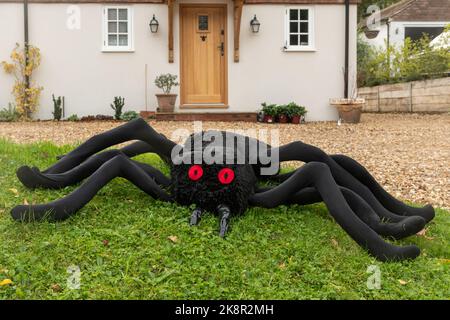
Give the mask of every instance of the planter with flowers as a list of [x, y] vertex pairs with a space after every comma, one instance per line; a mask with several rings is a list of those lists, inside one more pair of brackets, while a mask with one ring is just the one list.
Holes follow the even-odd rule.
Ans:
[[158, 112], [173, 112], [177, 98], [177, 94], [170, 94], [172, 87], [180, 85], [176, 80], [178, 76], [170, 74], [162, 74], [155, 79], [155, 85], [159, 88], [163, 90], [163, 94], [156, 94], [157, 99], [158, 103]]
[[297, 124], [305, 122], [305, 116], [307, 112], [306, 108], [304, 106], [300, 106], [293, 102], [291, 102], [286, 106], [287, 108], [287, 112], [292, 124]]
[[277, 114], [277, 106], [274, 104], [268, 104], [264, 102], [264, 103], [261, 104], [263, 108], [262, 107], [263, 117], [263, 122], [270, 123], [271, 123], [275, 122]]
[[280, 105], [278, 106], [277, 107], [277, 114], [278, 122], [281, 123], [288, 123], [289, 121], [289, 110], [288, 105]]

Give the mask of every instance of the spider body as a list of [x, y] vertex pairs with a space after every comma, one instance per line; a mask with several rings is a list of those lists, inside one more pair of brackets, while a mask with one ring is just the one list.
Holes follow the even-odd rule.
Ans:
[[[202, 210], [215, 213], [218, 206], [223, 205], [227, 206], [234, 216], [244, 213], [248, 206], [248, 199], [254, 192], [256, 186], [257, 180], [254, 167], [248, 162], [248, 157], [245, 153], [243, 163], [238, 164], [237, 154], [239, 150], [235, 144], [231, 147], [226, 147], [226, 138], [227, 136], [225, 132], [214, 132], [210, 131], [195, 135], [191, 135], [186, 141], [183, 148], [183, 160], [188, 163], [183, 163], [172, 165], [171, 169], [172, 185], [172, 194], [176, 202], [182, 205], [187, 205], [195, 204]], [[205, 134], [214, 137], [221, 137], [221, 142], [206, 140], [204, 139]], [[214, 158], [208, 163], [204, 162], [205, 155], [210, 155], [211, 153]], [[201, 162], [195, 161], [196, 153]], [[198, 146], [193, 145], [196, 138], [198, 141]], [[227, 162], [227, 157], [233, 160]], [[232, 139], [236, 135], [230, 135]], [[199, 171], [194, 174], [195, 170]]]
[[[63, 220], [74, 214], [92, 199], [103, 186], [116, 177], [124, 177], [150, 196], [163, 201], [175, 202], [183, 206], [197, 206], [190, 218], [191, 225], [198, 224], [204, 211], [208, 211], [219, 215], [219, 235], [225, 237], [231, 216], [243, 214], [249, 206], [272, 208], [280, 205], [324, 203], [335, 221], [364, 249], [381, 261], [412, 259], [419, 255], [420, 249], [414, 245], [397, 246], [387, 242], [382, 238], [401, 239], [415, 234], [434, 218], [434, 209], [430, 206], [413, 208], [394, 198], [382, 188], [364, 167], [351, 158], [341, 155], [329, 155], [316, 147], [297, 141], [275, 148], [253, 138], [225, 132], [211, 131], [196, 133], [190, 136], [183, 145], [178, 145], [157, 132], [142, 119], [137, 119], [104, 133], [94, 136], [66, 155], [62, 156], [54, 165], [42, 171], [22, 165], [17, 171], [18, 178], [28, 188], [61, 188], [84, 181], [80, 187], [65, 197], [46, 204], [15, 206], [11, 212], [13, 219], [21, 221], [49, 219], [54, 220]], [[133, 160], [134, 156], [149, 152], [157, 154], [171, 166], [171, 173], [169, 178], [150, 165]], [[286, 174], [278, 174], [280, 162], [293, 160], [305, 162], [303, 166]], [[103, 150], [114, 145], [132, 140], [140, 140], [121, 149]], [[273, 187], [260, 188], [259, 181], [270, 180], [278, 184]], [[267, 151], [268, 158], [264, 157], [260, 150]]]

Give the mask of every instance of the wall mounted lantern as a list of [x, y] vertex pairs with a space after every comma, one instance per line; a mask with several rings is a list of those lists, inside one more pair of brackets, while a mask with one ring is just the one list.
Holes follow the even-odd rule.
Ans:
[[257, 18], [255, 14], [253, 18], [250, 22], [250, 25], [253, 33], [258, 33], [260, 28], [260, 23]]
[[156, 19], [154, 14], [153, 13], [153, 17], [149, 24], [151, 32], [154, 33], [156, 33], [158, 31], [159, 23], [157, 19]]

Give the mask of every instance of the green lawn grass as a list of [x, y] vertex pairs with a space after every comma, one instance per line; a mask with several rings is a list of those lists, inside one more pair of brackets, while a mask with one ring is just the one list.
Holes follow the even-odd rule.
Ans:
[[[432, 239], [414, 236], [398, 243], [414, 243], [422, 248], [422, 255], [414, 261], [398, 263], [381, 263], [371, 257], [351, 240], [329, 215], [324, 205], [281, 207], [271, 210], [252, 208], [242, 217], [235, 219], [226, 241], [218, 237], [218, 220], [212, 216], [205, 216], [198, 227], [189, 227], [190, 208], [155, 201], [123, 179], [116, 179], [99, 192], [93, 200], [73, 218], [61, 223], [16, 223], [10, 217], [9, 210], [19, 203], [48, 202], [68, 194], [74, 187], [58, 190], [26, 190], [15, 177], [15, 171], [20, 165], [27, 164], [44, 168], [55, 161], [55, 156], [66, 152], [73, 147], [56, 147], [47, 143], [20, 146], [0, 139], [0, 281], [10, 279], [12, 284], [0, 286], [0, 299], [217, 299], [418, 299], [429, 298], [448, 299], [450, 287], [450, 249], [449, 245], [450, 217], [448, 212], [439, 210], [426, 235]], [[371, 265], [379, 266], [381, 273], [381, 289], [367, 289], [367, 268]], [[78, 266], [81, 271], [81, 285], [79, 290], [70, 289], [67, 284], [67, 268], [72, 265]], [[167, 173], [168, 169], [156, 156], [146, 155], [139, 158], [156, 166]], [[177, 236], [177, 242], [169, 241], [169, 236]]]

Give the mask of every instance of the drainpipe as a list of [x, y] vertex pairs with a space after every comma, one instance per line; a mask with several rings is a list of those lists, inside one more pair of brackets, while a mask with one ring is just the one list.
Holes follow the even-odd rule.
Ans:
[[348, 99], [349, 72], [349, 18], [350, 0], [345, 0], [345, 56], [344, 77], [344, 97]]
[[[28, 65], [29, 49], [29, 41], [28, 22], [28, 0], [24, 0], [24, 45], [25, 59], [25, 63], [26, 67]], [[26, 89], [29, 89], [30, 83], [30, 81], [29, 76], [25, 76], [25, 83]]]
[[386, 50], [387, 54], [387, 61], [389, 73], [389, 78], [391, 73], [390, 62], [390, 27], [390, 23], [391, 21], [389, 17], [386, 22], [387, 28], [387, 40], [386, 44], [387, 46]]

